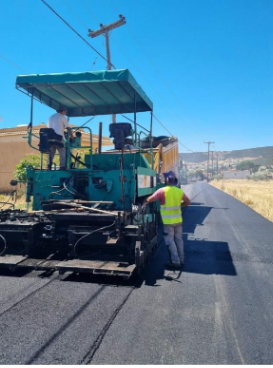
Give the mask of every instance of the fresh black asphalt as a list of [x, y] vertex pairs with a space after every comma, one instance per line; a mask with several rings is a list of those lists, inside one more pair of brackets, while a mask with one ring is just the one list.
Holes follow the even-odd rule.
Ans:
[[126, 282], [115, 278], [69, 275], [60, 281], [58, 275], [39, 272], [16, 272], [0, 271], [0, 364], [273, 364], [273, 224], [233, 198], [205, 183], [196, 183], [183, 187], [192, 201], [191, 205], [183, 211], [184, 223], [185, 265], [182, 271], [173, 271], [164, 267], [169, 255], [162, 240], [158, 249], [139, 279]]

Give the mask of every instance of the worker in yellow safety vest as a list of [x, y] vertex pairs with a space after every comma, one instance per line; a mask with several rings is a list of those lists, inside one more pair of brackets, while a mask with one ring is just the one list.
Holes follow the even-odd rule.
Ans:
[[169, 250], [172, 261], [167, 263], [167, 266], [172, 267], [181, 267], [184, 263], [184, 253], [183, 234], [182, 221], [183, 223], [181, 208], [190, 205], [191, 201], [186, 195], [183, 190], [177, 187], [177, 179], [173, 171], [164, 173], [166, 187], [161, 188], [145, 200], [149, 203], [158, 200], [160, 201], [160, 211], [163, 224], [163, 234], [165, 242]]

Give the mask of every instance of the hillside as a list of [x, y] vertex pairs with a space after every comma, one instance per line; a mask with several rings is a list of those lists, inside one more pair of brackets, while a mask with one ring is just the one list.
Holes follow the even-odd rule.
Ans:
[[[273, 165], [273, 146], [269, 146], [265, 147], [262, 147], [247, 149], [230, 151], [214, 152], [214, 159], [218, 156], [218, 160], [224, 162], [226, 161], [229, 162], [237, 163], [241, 161], [247, 160], [251, 160], [260, 165]], [[180, 159], [188, 164], [192, 164], [203, 163], [207, 161], [208, 156], [207, 152], [201, 152], [197, 153], [179, 153]]]

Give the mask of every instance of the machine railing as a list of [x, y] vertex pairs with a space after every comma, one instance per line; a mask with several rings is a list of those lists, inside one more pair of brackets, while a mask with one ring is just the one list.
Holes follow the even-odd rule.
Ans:
[[76, 169], [71, 169], [71, 153], [70, 155], [71, 149], [89, 149], [90, 151], [90, 169], [85, 169], [88, 170], [93, 170], [93, 160], [92, 141], [92, 130], [88, 127], [82, 127], [82, 129], [86, 129], [88, 130], [90, 134], [89, 137], [90, 141], [90, 145], [88, 146], [73, 146], [70, 141], [70, 132], [74, 130], [78, 131], [80, 129], [77, 127], [71, 127], [73, 128], [68, 128], [68, 137], [66, 147], [67, 167], [67, 169], [71, 170], [75, 170]]
[[[146, 154], [150, 155], [151, 159], [151, 168], [154, 169], [154, 156], [152, 144], [152, 138], [150, 134], [146, 134], [145, 132], [141, 131], [138, 133], [137, 133], [132, 130], [132, 142], [135, 147], [139, 150], [139, 153], [144, 152]], [[140, 139], [142, 134], [149, 138], [150, 144], [150, 152], [146, 151], [146, 150], [144, 151], [143, 148], [140, 147]], [[134, 140], [134, 134], [136, 135], [137, 139], [137, 141]]]
[[36, 147], [32, 145], [32, 136], [38, 139], [39, 140], [40, 138], [36, 135], [32, 133], [32, 129], [30, 129], [29, 131], [28, 129], [27, 136], [28, 137], [24, 137], [22, 138], [26, 138], [30, 147], [34, 149], [39, 151], [40, 150]]

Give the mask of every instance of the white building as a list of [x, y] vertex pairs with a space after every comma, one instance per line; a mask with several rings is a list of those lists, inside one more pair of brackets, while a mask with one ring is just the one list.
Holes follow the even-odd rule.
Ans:
[[250, 170], [232, 170], [228, 171], [223, 171], [223, 178], [226, 179], [246, 179], [249, 174], [250, 176]]

